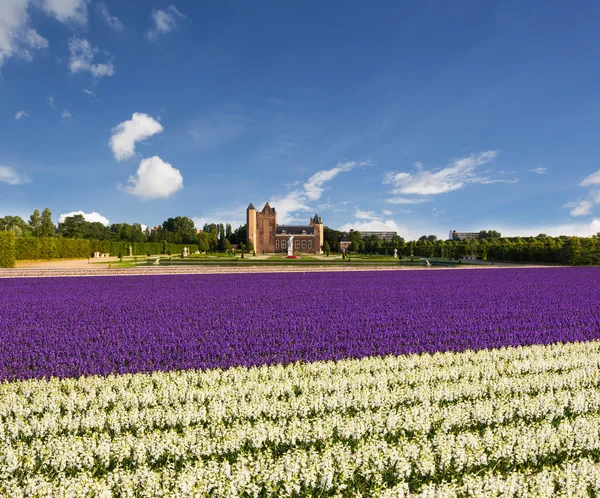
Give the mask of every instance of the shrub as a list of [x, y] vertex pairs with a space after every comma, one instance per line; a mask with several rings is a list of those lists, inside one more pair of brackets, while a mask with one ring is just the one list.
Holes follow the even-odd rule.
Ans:
[[4, 231], [0, 233], [0, 267], [9, 268], [13, 267], [16, 259], [16, 238], [15, 234], [11, 231]]

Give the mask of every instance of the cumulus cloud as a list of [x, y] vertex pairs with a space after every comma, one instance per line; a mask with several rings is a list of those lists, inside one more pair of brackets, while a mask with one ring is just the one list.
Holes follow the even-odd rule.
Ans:
[[21, 110], [15, 114], [15, 119], [18, 120], [19, 120], [24, 117], [29, 117], [30, 115], [31, 114], [25, 111]]
[[26, 174], [19, 174], [17, 171], [10, 167], [0, 165], [0, 182], [6, 183], [10, 185], [19, 185], [27, 183], [31, 181]]
[[584, 179], [580, 184], [580, 186], [584, 186], [600, 185], [600, 170], [596, 171], [598, 172], [593, 173]]
[[0, 2], [0, 70], [7, 59], [13, 57], [17, 57], [28, 61], [32, 60], [35, 52], [36, 51], [48, 48], [48, 41], [29, 26], [29, 21], [28, 8], [30, 4], [30, 0], [11, 0]]
[[83, 211], [72, 211], [74, 212], [65, 213], [61, 214], [59, 218], [59, 222], [63, 223], [67, 217], [71, 217], [77, 215], [83, 215], [85, 220], [92, 223], [97, 222], [101, 223], [105, 226], [109, 226], [109, 219], [94, 211], [90, 213], [86, 213]]
[[146, 200], [162, 198], [167, 198], [183, 188], [183, 178], [179, 170], [174, 167], [157, 156], [142, 160], [137, 171], [136, 176], [130, 176], [127, 185], [121, 187], [124, 191], [141, 199]]
[[117, 161], [127, 159], [133, 156], [135, 152], [135, 144], [152, 136], [163, 131], [162, 125], [156, 120], [147, 114], [141, 113], [134, 113], [131, 119], [123, 122], [112, 129], [112, 135], [109, 144]]
[[110, 13], [107, 4], [103, 2], [98, 4], [97, 9], [100, 16], [105, 22], [109, 26], [116, 31], [120, 32], [124, 30], [125, 26], [118, 18]]
[[71, 73], [88, 72], [95, 78], [108, 77], [112, 76], [116, 73], [112, 62], [102, 63], [94, 63], [93, 60], [95, 55], [100, 49], [91, 46], [87, 40], [79, 38], [73, 38], [69, 40], [69, 66]]
[[495, 159], [499, 153], [495, 150], [491, 150], [478, 154], [471, 154], [470, 156], [453, 160], [448, 166], [437, 170], [425, 170], [421, 163], [415, 163], [415, 172], [395, 172], [387, 173], [384, 178], [384, 184], [390, 184], [394, 187], [392, 192], [396, 194], [413, 195], [436, 195], [461, 189], [468, 184], [477, 183], [515, 183], [518, 179], [503, 180], [491, 179], [477, 173], [477, 168]]
[[178, 20], [187, 17], [179, 11], [174, 5], [171, 5], [164, 10], [158, 9], [153, 9], [151, 16], [153, 26], [148, 30], [147, 35], [148, 39], [152, 40], [157, 38], [158, 36], [166, 34], [175, 29], [178, 25]]

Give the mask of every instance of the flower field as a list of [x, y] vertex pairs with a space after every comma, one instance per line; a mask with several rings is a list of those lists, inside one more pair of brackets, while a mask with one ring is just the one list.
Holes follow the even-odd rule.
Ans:
[[9, 496], [214, 496], [469, 496], [595, 496], [600, 490], [600, 369], [600, 342], [537, 346], [472, 352], [417, 355], [219, 370], [176, 372], [41, 381], [27, 380], [0, 385], [0, 493]]
[[388, 496], [600, 496], [600, 268], [558, 268], [554, 269], [213, 275], [18, 279], [0, 279], [0, 496], [213, 496], [217, 497]]
[[527, 345], [600, 339], [600, 268], [558, 268], [554, 269], [486, 270], [413, 272], [381, 272], [205, 275], [16, 279], [0, 279], [0, 381], [54, 376], [75, 377], [82, 375], [216, 368], [351, 358]]

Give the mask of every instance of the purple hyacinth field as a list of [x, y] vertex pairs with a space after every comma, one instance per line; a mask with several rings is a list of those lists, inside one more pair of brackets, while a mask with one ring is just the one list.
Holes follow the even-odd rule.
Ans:
[[600, 268], [547, 268], [455, 271], [391, 271], [237, 274], [9, 279], [0, 280], [0, 380], [50, 377], [75, 377], [83, 375], [194, 369], [365, 357], [366, 356], [475, 349], [600, 339]]

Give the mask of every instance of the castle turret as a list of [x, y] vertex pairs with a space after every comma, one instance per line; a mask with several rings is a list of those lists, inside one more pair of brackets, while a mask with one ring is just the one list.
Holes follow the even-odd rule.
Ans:
[[324, 226], [321, 217], [316, 212], [315, 216], [310, 218], [310, 225], [314, 227], [316, 237], [318, 241], [318, 253], [322, 255], [322, 247], [324, 244]]
[[252, 244], [252, 249], [257, 251], [257, 212], [255, 208], [251, 202], [247, 209], [247, 245], [250, 249], [250, 241]]

